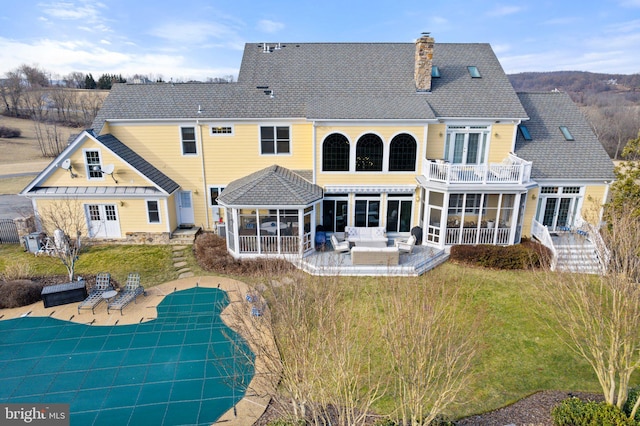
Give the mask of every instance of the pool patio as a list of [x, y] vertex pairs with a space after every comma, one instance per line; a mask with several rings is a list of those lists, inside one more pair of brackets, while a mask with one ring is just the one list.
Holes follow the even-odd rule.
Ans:
[[[127, 325], [143, 323], [156, 319], [158, 315], [156, 308], [165, 297], [175, 292], [196, 287], [211, 288], [219, 288], [227, 293], [229, 304], [220, 315], [226, 325], [241, 334], [252, 327], [236, 323], [237, 321], [254, 322], [263, 318], [251, 316], [250, 307], [245, 298], [251, 291], [247, 285], [239, 281], [226, 278], [208, 276], [206, 277], [193, 277], [170, 282], [147, 289], [147, 296], [138, 298], [137, 303], [131, 303], [124, 311], [123, 316], [118, 312], [108, 314], [106, 304], [102, 304], [97, 307], [95, 313], [85, 312], [78, 314], [77, 303], [45, 308], [41, 301], [25, 307], [0, 310], [1, 319], [6, 320], [23, 317], [48, 317], [92, 326]], [[269, 395], [273, 394], [276, 385], [277, 375], [270, 372], [260, 371], [266, 363], [263, 358], [265, 353], [251, 346], [255, 335], [245, 339], [256, 356], [254, 364], [255, 372], [244, 396], [235, 406], [237, 418], [234, 414], [234, 408], [230, 409], [218, 419], [217, 423], [223, 423], [233, 425], [251, 425], [261, 416], [269, 402]], [[272, 339], [272, 336], [261, 334], [264, 339]], [[272, 347], [272, 345], [260, 344], [264, 347]]]

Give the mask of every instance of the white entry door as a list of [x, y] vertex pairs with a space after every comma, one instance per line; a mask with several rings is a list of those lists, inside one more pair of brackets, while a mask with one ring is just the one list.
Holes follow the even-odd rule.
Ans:
[[192, 191], [180, 191], [178, 195], [178, 216], [180, 225], [194, 225], [194, 211], [192, 201]]
[[109, 204], [92, 204], [86, 206], [88, 222], [89, 236], [92, 238], [120, 238], [121, 234], [119, 221], [116, 206]]

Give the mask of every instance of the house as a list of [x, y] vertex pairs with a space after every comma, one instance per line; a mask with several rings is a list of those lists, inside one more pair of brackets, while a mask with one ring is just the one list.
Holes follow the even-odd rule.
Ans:
[[516, 244], [539, 223], [551, 231], [569, 229], [587, 217], [584, 212], [605, 202], [614, 167], [573, 101], [564, 93], [516, 93], [489, 44], [437, 43], [427, 34], [413, 43], [247, 43], [237, 81], [229, 84], [197, 83], [115, 84], [90, 129], [83, 132], [21, 194], [32, 199], [36, 211], [54, 200], [73, 197], [84, 205], [89, 238], [129, 241], [168, 241], [176, 229], [193, 226], [225, 234], [229, 252], [236, 257], [271, 255], [305, 256], [314, 251], [317, 228], [329, 234], [343, 232], [345, 226], [384, 227], [390, 239], [408, 236], [414, 226], [422, 228], [422, 244], [441, 250], [456, 244]]

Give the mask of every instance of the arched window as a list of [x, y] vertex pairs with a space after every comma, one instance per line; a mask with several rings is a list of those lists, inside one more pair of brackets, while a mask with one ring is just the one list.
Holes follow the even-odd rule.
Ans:
[[414, 171], [416, 166], [416, 158], [417, 144], [414, 138], [408, 134], [399, 134], [394, 137], [390, 143], [389, 164], [389, 171]]
[[379, 136], [372, 134], [364, 134], [358, 141], [356, 147], [356, 171], [382, 171], [383, 151], [383, 142]]
[[323, 160], [322, 171], [349, 171], [349, 165], [350, 147], [348, 139], [344, 136], [340, 134], [331, 134], [324, 139], [323, 146]]

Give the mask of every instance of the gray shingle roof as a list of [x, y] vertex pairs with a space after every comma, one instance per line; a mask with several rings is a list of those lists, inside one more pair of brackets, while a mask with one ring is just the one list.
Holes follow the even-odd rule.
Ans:
[[273, 165], [232, 182], [222, 191], [218, 199], [222, 204], [232, 206], [270, 206], [274, 205], [305, 206], [313, 203], [323, 197], [322, 188], [308, 181], [296, 173], [277, 165]]
[[[527, 142], [518, 131], [515, 153], [520, 157], [533, 162], [532, 179], [579, 179], [583, 180], [596, 179], [610, 180], [614, 178], [612, 162], [579, 109], [567, 94], [558, 92], [517, 93], [531, 120], [523, 122], [530, 132], [532, 140]], [[559, 130], [559, 126], [567, 126], [575, 140], [567, 141]]]
[[[439, 117], [503, 118], [526, 118], [526, 114], [489, 44], [435, 44], [433, 64], [439, 67], [442, 77], [433, 80], [431, 93], [416, 93], [414, 78], [414, 63], [415, 45], [411, 43], [283, 43], [282, 48], [269, 53], [263, 52], [262, 44], [246, 44], [237, 84], [198, 83], [115, 84], [93, 124], [95, 130], [100, 131], [106, 119], [267, 118], [351, 119], [433, 119]], [[483, 77], [472, 79], [467, 70], [468, 65], [476, 65]], [[273, 90], [274, 98], [264, 94], [264, 85]], [[199, 105], [203, 111], [197, 114]]]
[[124, 144], [111, 134], [107, 134], [96, 137], [98, 140], [122, 159], [137, 170], [155, 184], [170, 194], [179, 188], [178, 184]]

